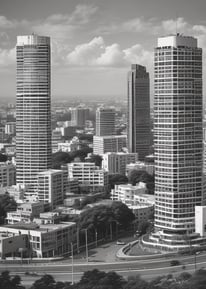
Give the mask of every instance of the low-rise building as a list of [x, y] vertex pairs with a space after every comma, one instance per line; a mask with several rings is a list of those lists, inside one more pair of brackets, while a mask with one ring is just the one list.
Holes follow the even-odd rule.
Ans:
[[126, 135], [110, 135], [108, 136], [94, 136], [93, 139], [93, 153], [99, 155], [106, 154], [104, 153], [111, 152], [121, 152], [126, 147], [126, 143], [127, 139]]
[[112, 191], [111, 189], [111, 199], [116, 201], [120, 201], [124, 203], [129, 206], [131, 206], [136, 205], [140, 203], [139, 200], [138, 196], [143, 196], [146, 192], [147, 191], [145, 183], [140, 182], [140, 183], [137, 184], [139, 185], [133, 186], [130, 184], [115, 185], [115, 187]]
[[144, 222], [148, 221], [151, 217], [152, 216], [153, 216], [154, 211], [154, 207], [153, 205], [149, 205], [139, 204], [140, 205], [130, 206], [129, 207], [133, 212], [135, 216], [135, 219], [137, 223]]
[[154, 168], [154, 163], [147, 163], [139, 161], [136, 161], [138, 162], [127, 164], [126, 167], [126, 174], [128, 175], [130, 171], [134, 170], [141, 171], [146, 171], [148, 174], [153, 175], [154, 175], [154, 171], [155, 167]]
[[72, 163], [68, 164], [68, 172], [69, 178], [79, 179], [78, 180], [81, 192], [102, 192], [107, 189], [108, 185], [108, 174], [105, 170], [101, 169], [93, 163], [88, 162], [82, 163], [84, 162], [74, 162], [76, 163]]
[[126, 165], [132, 163], [136, 163], [138, 160], [138, 153], [127, 153], [121, 152], [113, 153], [109, 152], [107, 153], [102, 155], [102, 168], [110, 174], [120, 174], [125, 175], [126, 173]]
[[31, 203], [27, 202], [26, 203], [18, 204], [16, 211], [12, 211], [7, 213], [7, 217], [6, 219], [8, 224], [14, 224], [19, 222], [30, 223], [33, 219], [35, 217], [39, 217], [40, 213], [44, 212], [44, 204], [41, 202], [35, 202]]
[[0, 226], [0, 232], [3, 233], [13, 234], [13, 236], [26, 235], [28, 236], [28, 244], [27, 249], [29, 247], [28, 256], [42, 258], [54, 257], [66, 255], [71, 250], [70, 243], [76, 241], [76, 223], [70, 222], [65, 222], [58, 224], [50, 224], [38, 225], [33, 223], [27, 224], [19, 223], [12, 225]]
[[3, 232], [0, 232], [0, 259], [4, 259], [7, 257], [18, 256], [22, 255], [21, 254], [20, 248], [22, 250], [27, 250], [28, 246], [28, 236], [25, 234], [18, 234], [14, 235], [13, 233], [10, 233], [7, 231]]

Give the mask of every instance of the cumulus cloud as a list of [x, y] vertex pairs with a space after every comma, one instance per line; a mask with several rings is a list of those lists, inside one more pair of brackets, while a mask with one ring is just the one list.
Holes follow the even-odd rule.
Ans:
[[44, 20], [33, 24], [33, 31], [40, 34], [50, 35], [53, 39], [64, 40], [72, 37], [77, 30], [81, 27], [84, 27], [85, 24], [89, 23], [93, 14], [95, 14], [98, 8], [96, 6], [90, 5], [80, 4], [82, 5], [77, 5], [74, 11], [70, 14], [57, 14], [51, 15]]
[[146, 50], [140, 45], [138, 44], [126, 49], [121, 49], [120, 44], [114, 43], [111, 45], [106, 45], [104, 39], [100, 37], [96, 37], [89, 42], [76, 46], [73, 51], [70, 52], [67, 56], [67, 63], [72, 66], [86, 66], [109, 67], [116, 67], [125, 66], [132, 63], [141, 63], [139, 64], [148, 63], [151, 59], [152, 53]]

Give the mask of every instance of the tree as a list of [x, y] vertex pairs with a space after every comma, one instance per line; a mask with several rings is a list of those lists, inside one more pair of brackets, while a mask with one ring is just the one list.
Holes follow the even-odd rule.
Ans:
[[89, 158], [89, 159], [86, 160], [89, 162], [95, 163], [95, 165], [101, 167], [102, 161], [102, 157], [100, 155], [96, 155], [92, 154]]
[[0, 195], [0, 224], [4, 224], [4, 222], [7, 212], [16, 210], [17, 206], [17, 205], [13, 197], [11, 197], [7, 192], [3, 195]]
[[108, 180], [111, 189], [114, 189], [114, 186], [117, 185], [124, 184], [128, 183], [128, 178], [124, 175], [119, 174], [115, 174], [113, 175], [109, 175], [109, 182]]
[[0, 154], [0, 162], [6, 162], [8, 159], [7, 155], [5, 155], [1, 153]]
[[123, 203], [118, 201], [114, 201], [112, 204], [111, 208], [114, 215], [114, 220], [125, 229], [127, 228], [129, 224], [130, 224], [134, 221], [135, 217], [131, 209], [128, 208], [126, 204]]
[[88, 230], [88, 235], [89, 237], [93, 236], [94, 239], [94, 230], [98, 231], [98, 235], [102, 235], [102, 237], [105, 237], [110, 230], [114, 227], [118, 225], [123, 227], [125, 230], [131, 224], [135, 217], [131, 210], [124, 204], [120, 202], [113, 202], [112, 205], [97, 205], [82, 212], [76, 221], [78, 222], [79, 230], [86, 229]]
[[52, 275], [45, 274], [44, 276], [34, 282], [30, 289], [66, 289], [64, 288], [69, 289], [73, 287], [69, 285], [71, 284], [67, 282], [66, 283], [62, 282], [56, 282]]
[[0, 289], [25, 289], [25, 287], [21, 285], [21, 278], [17, 275], [16, 275], [12, 277], [10, 276], [9, 271], [3, 271], [0, 276]]
[[146, 183], [147, 189], [149, 194], [154, 194], [154, 177], [146, 172], [146, 171], [131, 170], [128, 175], [128, 179], [129, 183], [131, 183], [134, 187], [137, 183], [142, 182]]
[[63, 165], [67, 163], [69, 163], [73, 160], [69, 153], [63, 152], [57, 152], [53, 154], [52, 155], [52, 168], [55, 169], [60, 169], [61, 167], [61, 165]]
[[124, 289], [137, 289], [135, 288], [142, 289], [147, 289], [148, 287], [148, 282], [144, 280], [138, 275], [136, 276], [129, 276], [128, 279], [127, 283], [124, 287]]
[[140, 234], [141, 235], [142, 235], [146, 234], [149, 227], [150, 227], [150, 223], [147, 221], [143, 221], [139, 223], [138, 226], [138, 230]]
[[126, 282], [122, 277], [115, 272], [111, 272], [105, 273], [105, 272], [95, 269], [90, 271], [85, 272], [77, 286], [78, 289], [123, 289], [123, 287]]

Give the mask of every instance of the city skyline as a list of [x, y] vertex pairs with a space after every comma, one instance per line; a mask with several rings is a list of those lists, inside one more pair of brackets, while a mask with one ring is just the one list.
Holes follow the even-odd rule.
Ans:
[[131, 63], [145, 65], [151, 76], [151, 88], [153, 84], [153, 51], [157, 44], [156, 41], [157, 37], [167, 35], [177, 31], [186, 35], [191, 35], [198, 38], [198, 47], [206, 48], [206, 38], [205, 34], [206, 28], [204, 17], [205, 3], [199, 0], [194, 5], [185, 1], [156, 1], [152, 3], [148, 1], [121, 1], [70, 1], [60, 0], [57, 5], [54, 0], [34, 1], [36, 2], [22, 0], [15, 3], [7, 0], [2, 0], [0, 6], [1, 10], [0, 23], [0, 57], [1, 97], [15, 97], [15, 44], [17, 35], [28, 35], [32, 32], [51, 37], [52, 43], [52, 67], [53, 71], [52, 78], [52, 95], [54, 99], [59, 96], [88, 95], [122, 95], [126, 97], [126, 84], [127, 72], [130, 67]]

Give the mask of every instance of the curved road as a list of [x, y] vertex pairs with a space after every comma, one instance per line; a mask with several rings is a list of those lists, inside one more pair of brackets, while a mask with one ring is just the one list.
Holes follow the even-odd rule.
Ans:
[[[195, 255], [191, 256], [182, 257], [174, 258], [165, 258], [149, 260], [133, 261], [125, 261], [109, 263], [99, 262], [86, 262], [78, 263], [74, 259], [73, 272], [73, 277], [74, 281], [78, 281], [81, 277], [84, 272], [89, 270], [96, 269], [106, 271], [115, 271], [124, 277], [140, 274], [143, 278], [150, 279], [162, 275], [180, 273], [184, 271], [191, 272], [195, 270]], [[31, 285], [34, 281], [40, 277], [45, 274], [51, 274], [56, 280], [67, 281], [72, 281], [72, 265], [70, 260], [69, 264], [59, 262], [57, 263], [51, 263], [47, 264], [43, 263], [39, 264], [10, 264], [0, 264], [0, 271], [9, 270], [13, 274], [18, 274], [21, 276], [23, 285]], [[206, 255], [196, 255], [196, 269], [198, 269], [206, 267]], [[180, 266], [170, 266], [170, 261], [173, 259], [178, 259], [180, 262]], [[35, 274], [25, 275], [25, 272], [35, 272]], [[182, 268], [184, 264], [185, 268]]]

